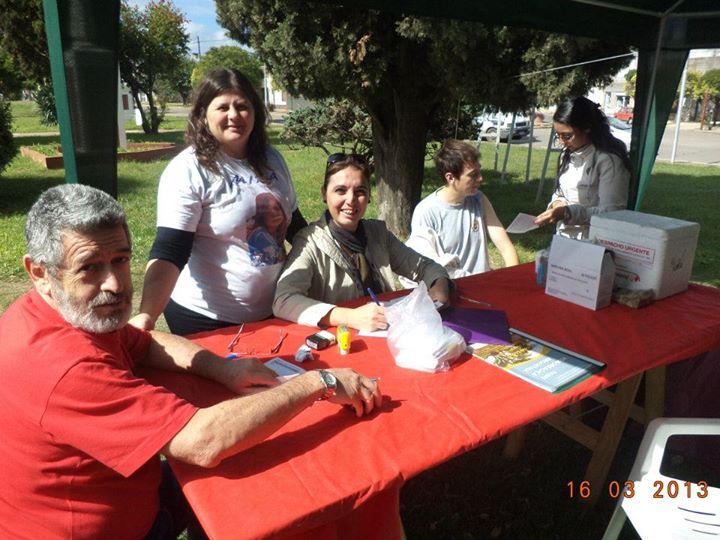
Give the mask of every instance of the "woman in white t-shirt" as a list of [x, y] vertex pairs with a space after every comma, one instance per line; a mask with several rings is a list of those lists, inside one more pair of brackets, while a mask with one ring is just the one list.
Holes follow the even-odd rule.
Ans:
[[186, 130], [186, 140], [190, 145], [170, 162], [161, 176], [158, 191], [157, 232], [146, 270], [140, 312], [130, 321], [141, 328], [152, 329], [163, 311], [171, 332], [183, 335], [266, 318], [272, 315], [272, 304], [276, 283], [286, 257], [284, 241], [307, 224], [297, 206], [296, 196], [288, 168], [280, 154], [269, 146], [265, 129], [266, 115], [264, 106], [252, 84], [242, 73], [231, 69], [217, 69], [208, 73], [195, 92]]
[[588, 237], [591, 216], [605, 212], [625, 209], [627, 205], [631, 172], [631, 166], [624, 143], [611, 134], [606, 117], [597, 104], [584, 97], [579, 97], [560, 104], [553, 117], [556, 136], [564, 148], [560, 156], [555, 190], [547, 209], [536, 218], [535, 223], [540, 225], [557, 224], [557, 233], [571, 238], [584, 239]]

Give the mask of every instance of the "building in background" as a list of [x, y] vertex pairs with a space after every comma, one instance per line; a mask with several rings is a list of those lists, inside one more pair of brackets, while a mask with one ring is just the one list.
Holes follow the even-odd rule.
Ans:
[[[620, 71], [608, 86], [591, 90], [588, 94], [588, 98], [600, 104], [606, 115], [614, 115], [620, 111], [631, 110], [634, 106], [634, 98], [626, 93], [626, 76], [629, 71], [637, 69], [637, 54], [628, 67]], [[698, 49], [690, 51], [687, 70], [699, 72], [701, 74], [713, 69], [720, 69], [720, 49]], [[689, 118], [695, 119], [697, 104], [692, 100], [687, 100], [683, 112], [683, 119]]]

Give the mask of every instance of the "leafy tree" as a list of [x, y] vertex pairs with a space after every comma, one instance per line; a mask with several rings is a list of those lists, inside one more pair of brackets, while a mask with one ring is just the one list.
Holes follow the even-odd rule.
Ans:
[[47, 81], [37, 85], [35, 89], [32, 93], [34, 100], [38, 106], [41, 114], [40, 122], [44, 125], [49, 126], [58, 125], [57, 111], [53, 86], [51, 82]]
[[18, 151], [13, 138], [12, 131], [12, 116], [10, 110], [10, 103], [0, 94], [0, 174], [4, 171], [7, 166], [17, 154]]
[[181, 61], [177, 69], [167, 75], [163, 75], [159, 80], [157, 86], [157, 93], [162, 100], [167, 101], [180, 101], [184, 104], [188, 103], [192, 90], [191, 77], [197, 63], [192, 57], [186, 56]]
[[31, 81], [39, 82], [50, 78], [50, 66], [44, 24], [42, 0], [0, 0], [0, 47], [13, 61], [14, 66], [18, 69], [22, 78]]
[[[12, 95], [19, 90], [22, 81], [37, 81], [49, 76], [49, 63], [42, 14], [42, 0], [0, 0], [0, 67], [0, 94]], [[12, 117], [9, 104], [2, 95], [0, 95], [0, 171], [1, 173], [17, 154], [17, 149], [12, 134]]]
[[54, 98], [51, 81], [49, 56], [44, 24], [42, 0], [0, 0], [0, 11], [3, 15], [0, 19], [0, 46], [3, 56], [10, 59], [10, 64], [16, 72], [7, 74], [3, 73], [1, 78], [5, 81], [1, 86], [8, 84], [20, 85], [27, 88], [33, 88], [33, 96], [43, 116], [43, 121], [48, 125], [57, 124]]
[[[130, 6], [126, 1], [122, 1], [120, 13], [120, 35], [119, 58], [121, 76], [130, 89], [136, 106], [140, 111], [144, 133], [156, 133], [164, 115], [165, 101], [159, 100], [160, 109], [156, 103], [155, 88], [156, 84], [161, 77], [170, 77], [178, 69], [189, 50], [188, 45], [189, 36], [182, 29], [186, 20], [182, 13], [168, 0], [153, 0], [142, 9]], [[147, 112], [143, 105], [141, 94], [147, 97]]]
[[715, 90], [712, 84], [712, 78], [707, 78], [696, 71], [689, 71], [686, 86], [686, 95], [690, 96], [695, 100], [701, 102], [700, 123], [701, 130], [704, 125], [710, 99]]
[[626, 96], [634, 98], [636, 88], [637, 70], [633, 69], [627, 72], [625, 76], [625, 80], [624, 91]]
[[192, 74], [192, 86], [194, 87], [200, 82], [207, 72], [215, 68], [234, 68], [240, 71], [248, 77], [255, 87], [262, 88], [263, 74], [262, 64], [255, 55], [237, 46], [222, 46], [210, 48], [198, 62]]
[[398, 235], [407, 233], [412, 211], [421, 194], [427, 133], [435, 117], [458, 101], [515, 110], [548, 103], [568, 95], [580, 95], [596, 84], [609, 82], [611, 75], [628, 62], [624, 59], [537, 75], [519, 76], [549, 67], [626, 52], [626, 48], [604, 45], [596, 41], [527, 30], [485, 26], [477, 23], [403, 16], [383, 12], [292, 0], [216, 0], [218, 20], [235, 40], [251, 45], [279, 82], [295, 95], [303, 95], [311, 99], [345, 98], [362, 107], [371, 117], [379, 214]]
[[[372, 127], [369, 115], [359, 107], [346, 100], [338, 100], [331, 98], [318, 101], [311, 106], [302, 108], [292, 112], [285, 119], [281, 137], [289, 143], [292, 149], [294, 145], [319, 147], [328, 155], [337, 151], [360, 154], [372, 165], [373, 161]], [[474, 137], [477, 127], [473, 125], [473, 120], [480, 112], [478, 108], [467, 104], [436, 116], [431, 124], [428, 134], [428, 141], [436, 141], [448, 138], [470, 139]], [[431, 143], [427, 148], [426, 157], [430, 158], [437, 150], [439, 145]]]
[[685, 97], [688, 104], [692, 102], [692, 110], [689, 115], [690, 120], [695, 120], [697, 115], [697, 89], [701, 76], [700, 72], [693, 70], [689, 70], [687, 76], [685, 91]]
[[298, 143], [303, 146], [315, 146], [324, 150], [328, 155], [339, 149], [344, 152], [363, 155], [368, 161], [372, 163], [372, 137], [370, 117], [359, 107], [346, 100], [327, 99], [318, 102], [311, 106], [294, 111], [286, 117], [281, 137], [286, 140], [292, 145]]
[[713, 102], [713, 120], [712, 124], [714, 124], [720, 114], [720, 69], [713, 69], [703, 73], [702, 80], [706, 85], [708, 92], [708, 99]]
[[[467, 104], [450, 103], [448, 106], [438, 112], [432, 120], [428, 134], [428, 141], [440, 141], [449, 138], [453, 138], [465, 140], [474, 138], [477, 134], [478, 126], [473, 123], [474, 119], [482, 113], [482, 107], [477, 105]], [[432, 148], [429, 153], [433, 154], [438, 148]]]
[[25, 82], [18, 72], [13, 60], [4, 49], [0, 49], [0, 95], [10, 99], [18, 99], [20, 93], [25, 86]]

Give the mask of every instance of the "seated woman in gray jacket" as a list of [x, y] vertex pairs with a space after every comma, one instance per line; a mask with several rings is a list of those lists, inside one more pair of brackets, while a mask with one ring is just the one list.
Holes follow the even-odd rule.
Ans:
[[396, 290], [396, 274], [426, 283], [431, 297], [442, 304], [449, 304], [450, 281], [446, 272], [441, 266], [407, 247], [390, 232], [383, 221], [363, 219], [370, 197], [370, 168], [363, 158], [354, 154], [331, 154], [328, 159], [324, 181], [321, 191], [327, 209], [321, 218], [297, 233], [277, 286], [272, 310], [276, 316], [302, 324], [320, 326], [335, 326], [343, 324], [361, 330], [387, 329], [384, 307], [371, 301], [358, 308], [342, 308], [335, 304], [367, 296], [369, 289], [377, 293]]

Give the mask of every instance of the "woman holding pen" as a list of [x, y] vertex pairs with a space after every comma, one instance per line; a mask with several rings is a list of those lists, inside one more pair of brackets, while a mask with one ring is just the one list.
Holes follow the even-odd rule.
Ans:
[[[361, 330], [375, 330], [388, 328], [384, 310], [374, 294], [396, 289], [396, 273], [415, 281], [425, 281], [432, 299], [444, 304], [449, 304], [450, 282], [446, 271], [438, 264], [407, 247], [390, 232], [383, 221], [363, 219], [370, 197], [370, 168], [366, 161], [359, 155], [338, 153], [329, 155], [321, 193], [328, 209], [319, 220], [298, 232], [276, 288], [273, 311], [276, 316], [302, 324], [316, 326], [336, 326], [342, 324]], [[340, 307], [335, 305], [369, 295], [373, 301], [357, 308]]]
[[535, 219], [537, 225], [556, 224], [557, 234], [576, 239], [588, 239], [591, 216], [626, 208], [632, 167], [624, 143], [612, 135], [606, 117], [597, 104], [584, 97], [578, 97], [559, 104], [553, 118], [556, 135], [564, 149], [560, 155], [555, 190], [546, 210]]

